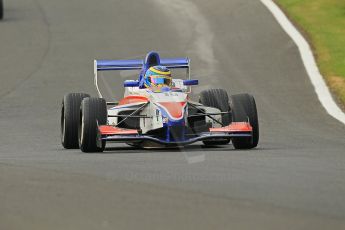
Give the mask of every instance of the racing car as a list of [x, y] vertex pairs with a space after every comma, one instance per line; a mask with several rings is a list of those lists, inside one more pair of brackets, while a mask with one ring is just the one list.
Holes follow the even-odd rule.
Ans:
[[[259, 137], [259, 128], [256, 104], [253, 96], [248, 94], [240, 94], [228, 96], [227, 91], [223, 89], [208, 89], [201, 92], [198, 101], [190, 100], [192, 86], [199, 84], [198, 80], [191, 79], [189, 58], [161, 58], [157, 52], [149, 52], [143, 60], [94, 60], [94, 83], [99, 97], [92, 97], [88, 94], [82, 93], [70, 93], [63, 96], [61, 112], [61, 141], [64, 148], [69, 149], [75, 149], [79, 148], [84, 152], [103, 152], [107, 142], [124, 143], [133, 146], [145, 148], [150, 147], [180, 147], [201, 141], [206, 146], [226, 145], [232, 142], [235, 149], [252, 149], [258, 145]], [[117, 71], [138, 70], [138, 80], [124, 80], [124, 97], [118, 101], [106, 101], [103, 96], [98, 85], [98, 72], [103, 71]], [[150, 88], [145, 83], [145, 73], [156, 66], [162, 66], [167, 69], [186, 69], [184, 79], [170, 78], [168, 87]]]

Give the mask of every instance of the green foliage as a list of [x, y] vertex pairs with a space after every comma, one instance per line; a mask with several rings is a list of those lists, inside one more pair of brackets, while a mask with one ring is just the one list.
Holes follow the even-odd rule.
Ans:
[[276, 0], [286, 11], [293, 20], [299, 25], [300, 25], [307, 34], [313, 45], [317, 56], [317, 60], [321, 68], [322, 73], [326, 75], [333, 76], [333, 75], [345, 77], [345, 0]]
[[326, 78], [327, 81], [332, 88], [332, 90], [339, 94], [339, 96], [343, 101], [345, 103], [345, 56], [345, 0], [275, 0], [285, 11], [294, 22], [298, 24], [307, 35], [307, 39], [311, 41], [318, 64], [322, 73]]

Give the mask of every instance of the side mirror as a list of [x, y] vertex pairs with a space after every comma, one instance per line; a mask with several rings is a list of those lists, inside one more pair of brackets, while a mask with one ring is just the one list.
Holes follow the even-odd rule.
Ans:
[[124, 87], [139, 87], [139, 81], [133, 80], [125, 80], [124, 83]]
[[183, 85], [186, 86], [198, 85], [198, 80], [192, 79], [190, 80], [183, 80]]

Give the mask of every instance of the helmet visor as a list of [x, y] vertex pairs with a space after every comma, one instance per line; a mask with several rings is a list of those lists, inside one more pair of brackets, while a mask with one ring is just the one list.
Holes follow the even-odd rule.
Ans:
[[161, 75], [153, 75], [155, 76], [150, 76], [148, 79], [151, 84], [151, 86], [171, 86], [172, 79], [169, 77], [168, 77]]

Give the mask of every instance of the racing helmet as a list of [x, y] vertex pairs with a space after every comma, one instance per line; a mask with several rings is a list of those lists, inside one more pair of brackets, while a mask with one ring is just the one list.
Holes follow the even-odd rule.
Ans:
[[171, 71], [166, 67], [164, 66], [151, 66], [146, 72], [144, 78], [144, 84], [147, 88], [154, 87], [171, 87], [172, 83]]

